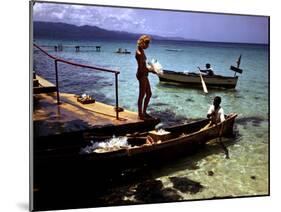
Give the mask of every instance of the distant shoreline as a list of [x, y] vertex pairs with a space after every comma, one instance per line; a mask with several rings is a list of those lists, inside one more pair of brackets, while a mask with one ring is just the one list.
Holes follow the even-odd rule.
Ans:
[[[139, 38], [141, 34], [137, 33], [132, 33], [120, 31], [114, 31], [104, 29], [94, 26], [89, 26], [87, 25], [83, 26], [79, 26], [58, 22], [50, 22], [34, 21], [34, 39], [62, 40], [66, 40], [89, 41], [95, 41], [100, 39], [105, 40], [114, 40], [131, 41], [131, 40], [135, 41]], [[188, 43], [217, 43], [226, 44], [257, 45], [268, 46], [268, 43], [256, 43], [236, 42], [214, 41], [206, 41], [194, 39], [187, 39], [179, 37], [167, 37], [155, 35], [150, 35], [154, 41], [158, 42], [167, 41], [176, 42], [183, 43], [181, 42]]]

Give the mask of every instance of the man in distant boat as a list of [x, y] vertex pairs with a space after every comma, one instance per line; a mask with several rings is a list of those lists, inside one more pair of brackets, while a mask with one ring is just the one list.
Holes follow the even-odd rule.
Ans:
[[118, 48], [118, 50], [114, 53], [126, 54], [130, 54], [131, 52], [126, 49], [123, 50], [122, 48]]
[[117, 48], [119, 49], [115, 52], [118, 53], [122, 53], [122, 48]]
[[148, 77], [149, 72], [156, 74], [156, 73], [153, 69], [149, 69], [146, 63], [146, 56], [144, 50], [148, 48], [151, 40], [151, 36], [143, 35], [138, 39], [137, 44], [137, 48], [135, 56], [137, 63], [138, 66], [136, 76], [139, 82], [139, 87], [138, 108], [138, 113], [139, 119], [145, 120], [144, 119], [150, 118], [146, 111], [151, 97], [152, 95], [150, 84]]
[[199, 67], [197, 68], [202, 72], [207, 74], [205, 75], [212, 76], [214, 75], [214, 73], [213, 69], [212, 69], [210, 64], [208, 62], [205, 66], [206, 68], [207, 69], [203, 70]]

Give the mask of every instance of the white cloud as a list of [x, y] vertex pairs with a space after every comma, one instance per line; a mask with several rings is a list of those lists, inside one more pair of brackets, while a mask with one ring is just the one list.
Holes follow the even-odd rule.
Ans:
[[134, 32], [146, 32], [150, 30], [147, 28], [145, 19], [137, 16], [137, 15], [133, 9], [125, 8], [103, 7], [91, 6], [77, 5], [63, 4], [41, 3], [36, 3], [34, 7], [34, 20], [39, 21], [60, 22], [77, 25], [78, 26], [87, 25], [96, 26], [111, 30], [116, 30]]

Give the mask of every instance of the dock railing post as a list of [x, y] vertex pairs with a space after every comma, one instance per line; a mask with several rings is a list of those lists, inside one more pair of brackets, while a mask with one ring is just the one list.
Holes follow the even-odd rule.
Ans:
[[119, 109], [118, 94], [118, 76], [119, 72], [115, 72], [115, 88], [116, 102], [115, 111], [116, 109], [116, 119], [119, 119]]
[[56, 82], [56, 86], [57, 100], [57, 104], [59, 105], [60, 104], [59, 89], [58, 74], [58, 60], [55, 60], [55, 70]]

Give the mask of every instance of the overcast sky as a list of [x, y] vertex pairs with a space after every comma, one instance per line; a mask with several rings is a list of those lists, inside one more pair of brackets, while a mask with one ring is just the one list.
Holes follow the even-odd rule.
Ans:
[[183, 37], [189, 39], [194, 39], [206, 41], [233, 42], [254, 43], [268, 43], [268, 17], [248, 16], [228, 15], [204, 13], [180, 12], [174, 11], [154, 10], [110, 7], [90, 6], [63, 4], [41, 3], [34, 4], [34, 21], [60, 22], [72, 24], [79, 26], [86, 25], [97, 26], [105, 29], [125, 31], [144, 34], [153, 34], [163, 36]]

